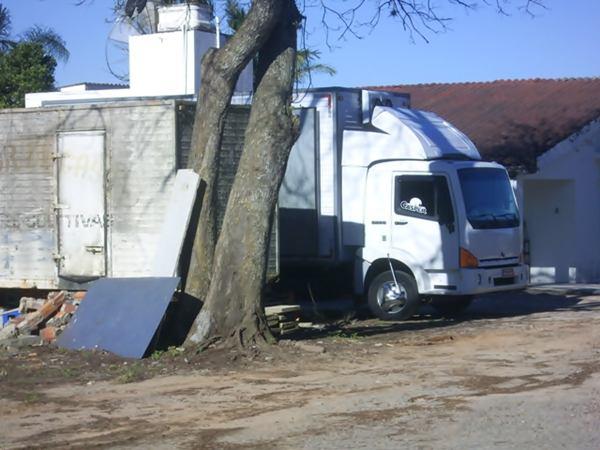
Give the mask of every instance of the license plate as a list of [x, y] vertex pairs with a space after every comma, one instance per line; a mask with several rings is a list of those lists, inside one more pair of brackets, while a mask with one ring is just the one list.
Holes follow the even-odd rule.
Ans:
[[505, 268], [503, 269], [502, 270], [502, 277], [513, 277], [514, 275], [514, 269], [512, 268]]

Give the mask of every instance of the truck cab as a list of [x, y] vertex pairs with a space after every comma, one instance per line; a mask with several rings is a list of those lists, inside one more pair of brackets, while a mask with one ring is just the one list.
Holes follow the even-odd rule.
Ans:
[[[505, 168], [495, 163], [457, 161], [415, 162], [401, 161], [387, 161], [372, 166], [367, 174], [366, 197], [370, 199], [365, 208], [365, 245], [356, 255], [361, 262], [360, 272], [367, 295], [378, 297], [376, 305], [370, 304], [372, 310], [391, 308], [401, 296], [407, 296], [410, 291], [390, 275], [391, 267], [410, 276], [404, 283], [409, 285], [413, 283], [419, 297], [426, 297], [447, 310], [464, 308], [472, 295], [525, 287], [527, 280], [526, 267], [522, 264], [521, 223], [513, 192]], [[394, 316], [378, 312], [379, 316], [390, 320]], [[375, 279], [382, 273], [389, 273], [383, 281]], [[408, 299], [401, 299], [401, 304]]]
[[[527, 268], [522, 261], [522, 222], [507, 172], [500, 164], [483, 161], [475, 146], [463, 133], [435, 114], [410, 108], [407, 100], [391, 93], [367, 91], [319, 91], [304, 99], [315, 104], [313, 137], [302, 143], [302, 136], [292, 151], [280, 198], [282, 262], [285, 262], [287, 241], [303, 239], [310, 228], [309, 221], [301, 221], [299, 210], [294, 208], [294, 220], [286, 219], [287, 206], [293, 198], [294, 186], [313, 186], [315, 200], [304, 204], [314, 209], [314, 258], [304, 258], [306, 263], [327, 262], [331, 265], [353, 266], [355, 294], [365, 296], [374, 315], [387, 320], [405, 319], [415, 314], [424, 299], [445, 311], [460, 310], [468, 305], [473, 295], [522, 288], [528, 283]], [[315, 166], [315, 179], [307, 184], [306, 168]], [[306, 251], [309, 245], [305, 242], [298, 247]], [[305, 170], [304, 176], [297, 171], [300, 166]], [[305, 200], [308, 191], [300, 189]], [[296, 261], [303, 260], [302, 255], [295, 255]], [[308, 160], [300, 154], [313, 155]], [[330, 95], [325, 103], [322, 95]]]

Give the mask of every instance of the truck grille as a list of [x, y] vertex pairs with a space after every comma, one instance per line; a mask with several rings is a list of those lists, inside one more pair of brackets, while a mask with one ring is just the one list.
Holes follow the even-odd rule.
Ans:
[[494, 286], [504, 286], [508, 285], [515, 284], [515, 278], [516, 277], [513, 276], [509, 277], [502, 277], [494, 278], [493, 283], [494, 281]]

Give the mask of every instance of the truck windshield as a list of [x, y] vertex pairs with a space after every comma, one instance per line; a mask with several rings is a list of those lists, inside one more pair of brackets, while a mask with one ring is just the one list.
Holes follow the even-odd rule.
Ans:
[[519, 214], [507, 173], [504, 169], [486, 168], [471, 168], [458, 170], [459, 177], [468, 219], [474, 229], [511, 228], [519, 226]]

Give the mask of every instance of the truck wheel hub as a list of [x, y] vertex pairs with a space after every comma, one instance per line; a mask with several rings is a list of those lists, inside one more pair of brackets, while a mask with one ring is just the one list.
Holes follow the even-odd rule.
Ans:
[[407, 296], [406, 290], [401, 285], [397, 285], [393, 280], [382, 284], [377, 293], [377, 300], [382, 309], [383, 309], [389, 313], [399, 312], [405, 305]]

